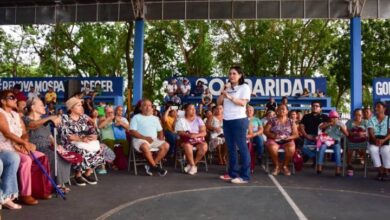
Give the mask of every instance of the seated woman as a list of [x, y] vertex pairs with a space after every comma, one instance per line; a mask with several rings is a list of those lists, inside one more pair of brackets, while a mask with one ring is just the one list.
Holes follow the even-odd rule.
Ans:
[[93, 169], [104, 162], [101, 152], [100, 144], [98, 140], [97, 132], [94, 126], [90, 121], [89, 117], [83, 114], [82, 100], [72, 96], [66, 103], [66, 106], [69, 114], [64, 114], [62, 118], [61, 135], [61, 141], [65, 150], [75, 152], [83, 156], [83, 162], [77, 165], [73, 165], [73, 169], [75, 170], [75, 181], [78, 186], [84, 186], [88, 183], [93, 185], [98, 183], [92, 176]]
[[169, 106], [165, 112], [164, 113], [162, 119], [162, 124], [165, 138], [169, 144], [169, 148], [168, 155], [173, 157], [176, 149], [177, 134], [175, 132], [174, 128], [177, 118], [177, 111], [172, 107], [174, 106]]
[[[200, 117], [196, 116], [196, 112], [195, 108], [193, 104], [188, 104], [184, 106], [185, 113], [185, 117], [178, 120], [176, 124], [175, 129], [180, 137], [181, 145], [184, 150], [185, 155], [188, 163], [184, 170], [187, 174], [193, 175], [197, 173], [197, 168], [196, 164], [203, 158], [207, 151], [207, 144], [204, 139], [206, 135], [206, 128], [204, 123]], [[196, 147], [197, 151], [195, 158], [194, 159], [193, 152], [193, 147]]]
[[282, 103], [277, 109], [276, 113], [276, 117], [270, 119], [267, 123], [264, 128], [264, 133], [267, 137], [266, 145], [267, 149], [270, 154], [272, 161], [275, 167], [271, 175], [278, 175], [281, 171], [278, 158], [278, 149], [282, 147], [285, 151], [284, 162], [282, 166], [283, 171], [284, 175], [289, 176], [291, 175], [288, 165], [294, 154], [295, 150], [295, 145], [294, 141], [298, 136], [298, 132], [297, 125], [293, 122], [287, 117], [288, 113], [288, 107]]
[[[50, 125], [46, 124], [47, 122], [52, 121], [57, 127], [61, 122], [61, 117], [54, 115], [47, 117], [42, 117], [45, 113], [45, 107], [41, 99], [35, 98], [28, 101], [27, 105], [28, 115], [23, 118], [27, 128], [29, 131], [29, 138], [30, 142], [36, 145], [38, 150], [48, 156], [50, 161], [51, 167], [51, 176], [55, 178], [55, 157], [54, 153], [53, 148], [50, 147], [54, 145], [54, 139], [51, 133], [50, 129], [51, 129]], [[57, 158], [57, 183], [59, 188], [65, 193], [69, 192], [71, 190], [69, 188], [65, 187], [64, 183], [70, 182], [70, 163], [67, 162], [59, 156]], [[57, 152], [62, 153], [65, 151], [61, 145], [57, 145]]]
[[5, 139], [0, 129], [0, 183], [1, 181], [0, 188], [0, 205], [9, 209], [21, 209], [21, 206], [12, 201], [18, 197], [17, 173], [20, 161], [20, 158], [17, 153], [11, 150], [7, 150], [2, 148]]
[[386, 175], [386, 169], [390, 169], [390, 144], [389, 146], [390, 134], [389, 117], [385, 115], [386, 104], [382, 102], [375, 103], [375, 116], [372, 116], [368, 122], [368, 126], [369, 138], [370, 139], [368, 149], [370, 154], [373, 161], [374, 167], [378, 168], [378, 180], [383, 180]]
[[261, 165], [261, 163], [264, 145], [263, 137], [263, 124], [261, 120], [258, 117], [254, 116], [255, 111], [254, 110], [253, 106], [249, 106], [248, 104], [247, 111], [247, 115], [250, 122], [250, 126], [252, 130], [252, 135], [249, 136], [251, 142], [256, 145], [257, 157], [258, 160]]
[[100, 128], [102, 142], [104, 143], [113, 150], [116, 144], [118, 144], [122, 147], [124, 155], [128, 155], [129, 151], [129, 146], [126, 135], [126, 131], [129, 130], [129, 123], [127, 119], [123, 115], [123, 107], [118, 105], [115, 109], [111, 106], [105, 106], [105, 116], [99, 118], [98, 125], [99, 130]]
[[[33, 152], [34, 156], [39, 160], [47, 171], [50, 171], [49, 163], [47, 158], [42, 152], [35, 151], [36, 146], [28, 141], [28, 136], [23, 121], [16, 111], [11, 110], [16, 108], [16, 98], [12, 91], [8, 90], [5, 90], [0, 93], [1, 104], [0, 113], [0, 144], [2, 151], [7, 151], [16, 152], [20, 158], [19, 173], [18, 171], [19, 179], [20, 201], [27, 205], [35, 205], [39, 203], [35, 198], [47, 199], [51, 198], [52, 187], [49, 181], [37, 167], [29, 153]], [[34, 181], [32, 181], [32, 177], [34, 177]]]
[[333, 147], [335, 157], [336, 165], [336, 170], [335, 175], [340, 177], [341, 173], [341, 147], [340, 142], [342, 135], [348, 136], [348, 132], [345, 125], [339, 121], [339, 116], [337, 111], [332, 110], [329, 114], [329, 118], [330, 122], [324, 122], [319, 125], [319, 129], [324, 131], [324, 133], [332, 139], [333, 139], [334, 143], [327, 141], [321, 144], [318, 154], [317, 159], [317, 174], [322, 174], [322, 164], [323, 166], [325, 152], [328, 147]]
[[223, 107], [222, 105], [218, 105], [214, 107], [213, 106], [212, 113], [213, 111], [213, 116], [210, 123], [205, 123], [207, 124], [207, 128], [210, 132], [210, 151], [214, 151], [216, 148], [218, 157], [219, 165], [226, 165], [227, 161], [227, 148], [225, 144], [225, 140], [223, 132]]
[[367, 120], [363, 120], [363, 110], [360, 108], [358, 108], [354, 110], [354, 118], [349, 120], [348, 120], [346, 124], [349, 135], [347, 141], [348, 152], [347, 157], [347, 175], [349, 176], [353, 176], [352, 156], [353, 154], [354, 149], [360, 149], [364, 148], [364, 150], [362, 150], [364, 156], [366, 150], [368, 138], [368, 133]]

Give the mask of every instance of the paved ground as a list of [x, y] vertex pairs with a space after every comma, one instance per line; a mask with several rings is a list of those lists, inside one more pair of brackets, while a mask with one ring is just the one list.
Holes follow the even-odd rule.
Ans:
[[[104, 176], [99, 176], [99, 184], [95, 186], [78, 187], [73, 185], [66, 201], [56, 198], [46, 201], [40, 201], [39, 205], [31, 207], [25, 206], [19, 211], [2, 210], [2, 220], [37, 219], [113, 219], [247, 219], [354, 219], [390, 219], [390, 181], [381, 182], [374, 180], [375, 172], [371, 172], [369, 178], [363, 178], [362, 173], [358, 173], [353, 177], [335, 177], [332, 169], [328, 169], [320, 176], [316, 175], [311, 167], [305, 166], [304, 171], [290, 177], [277, 176], [274, 181], [258, 166], [249, 185], [239, 186], [217, 180], [218, 175], [224, 172], [224, 167], [212, 165], [207, 173], [202, 170], [195, 176], [186, 175], [168, 168], [169, 172], [166, 177], [150, 176], [144, 176], [144, 171], [138, 176], [124, 172], [112, 172]], [[275, 184], [281, 184], [280, 190]]]

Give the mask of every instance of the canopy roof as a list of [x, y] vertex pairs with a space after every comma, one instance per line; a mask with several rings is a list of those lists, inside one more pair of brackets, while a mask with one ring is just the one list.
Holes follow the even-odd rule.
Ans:
[[364, 18], [390, 18], [390, 0], [273, 0], [30, 0], [0, 0], [0, 24], [46, 24], [60, 22], [73, 22], [124, 21], [133, 20], [140, 15], [143, 11], [132, 10], [139, 8], [137, 5], [144, 5], [143, 14], [147, 20], [168, 20], [215, 19], [253, 19], [306, 18], [335, 19], [346, 19], [352, 16], [350, 1], [361, 1], [363, 4], [363, 9], [361, 15]]

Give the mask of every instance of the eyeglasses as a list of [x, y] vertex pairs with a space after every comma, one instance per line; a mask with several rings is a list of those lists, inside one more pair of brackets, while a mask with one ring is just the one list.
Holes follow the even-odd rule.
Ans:
[[16, 100], [16, 97], [12, 95], [11, 96], [7, 96], [6, 99], [9, 100]]
[[319, 109], [320, 105], [312, 105], [312, 107], [318, 107]]

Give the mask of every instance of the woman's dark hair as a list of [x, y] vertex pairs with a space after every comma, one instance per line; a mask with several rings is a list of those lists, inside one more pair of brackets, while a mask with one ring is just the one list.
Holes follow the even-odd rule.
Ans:
[[[297, 111], [295, 110], [290, 110], [288, 113], [288, 117], [291, 117], [292, 113], [296, 113], [297, 115]], [[280, 106], [280, 105], [279, 104], [279, 106]]]
[[[4, 100], [7, 99], [7, 98], [10, 94], [15, 95], [12, 90], [2, 90], [4, 91], [0, 91], [0, 100]], [[3, 107], [3, 105], [0, 101], [0, 107]]]
[[238, 72], [236, 73], [239, 73], [241, 76], [239, 80], [238, 85], [241, 85], [245, 83], [245, 78], [244, 73], [241, 68], [240, 66], [231, 66], [229, 70], [230, 72], [230, 70], [234, 70]]
[[382, 107], [386, 108], [386, 104], [384, 102], [380, 101], [379, 101], [375, 103], [375, 107], [378, 105], [382, 105]]
[[189, 106], [193, 105], [196, 106], [192, 103], [187, 103], [183, 105], [183, 110], [186, 111], [187, 110]]
[[363, 111], [363, 109], [361, 108], [357, 108], [353, 111], [353, 115], [355, 115], [357, 111]]
[[288, 112], [289, 110], [288, 106], [284, 104], [281, 104], [277, 107], [280, 108], [281, 106], [285, 106]]

